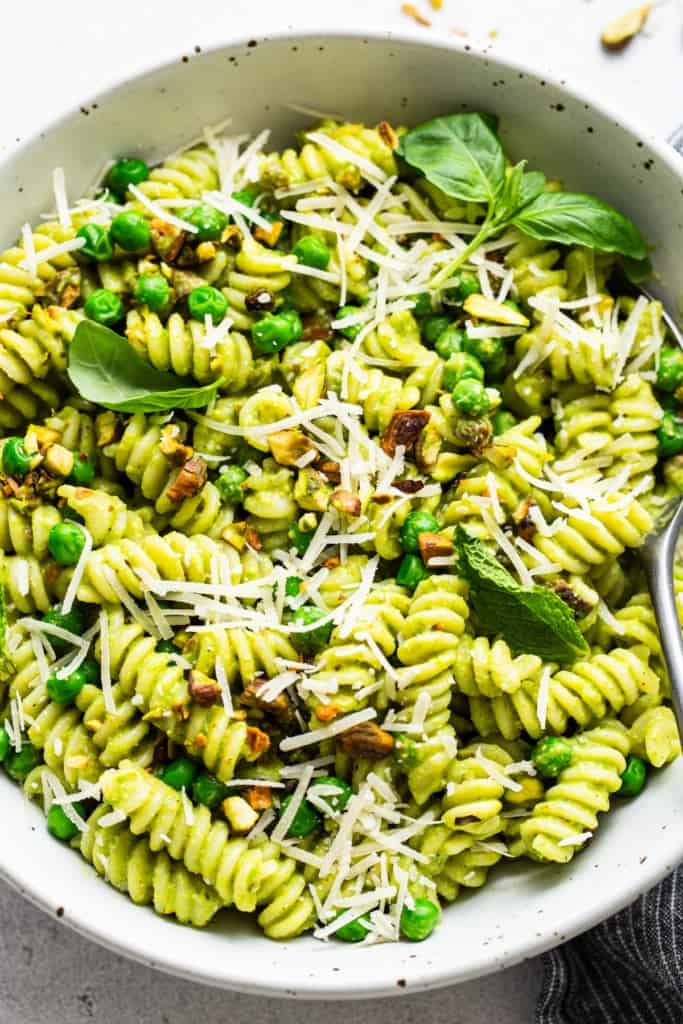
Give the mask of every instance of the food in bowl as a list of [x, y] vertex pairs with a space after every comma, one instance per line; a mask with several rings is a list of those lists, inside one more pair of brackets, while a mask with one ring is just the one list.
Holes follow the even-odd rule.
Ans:
[[267, 936], [284, 940], [312, 928], [317, 937], [364, 943], [425, 939], [438, 923], [442, 904], [484, 884], [491, 869], [507, 857], [566, 864], [589, 841], [612, 799], [637, 797], [649, 772], [681, 752], [653, 613], [634, 554], [660, 505], [681, 488], [683, 354], [670, 342], [661, 307], [628, 284], [647, 273], [647, 248], [636, 226], [612, 207], [506, 161], [493, 117], [467, 112], [403, 130], [323, 121], [290, 150], [268, 154], [266, 132], [249, 141], [216, 130], [151, 170], [137, 155], [115, 160], [95, 193], [69, 207], [63, 174], [54, 172], [56, 216], [23, 236], [0, 260], [2, 503], [4, 769], [45, 809], [50, 834], [75, 846], [110, 884], [184, 923], [202, 927], [227, 905], [254, 914]]

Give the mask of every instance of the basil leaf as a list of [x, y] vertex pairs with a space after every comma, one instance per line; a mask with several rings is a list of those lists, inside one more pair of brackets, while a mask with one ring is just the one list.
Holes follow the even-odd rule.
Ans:
[[540, 194], [544, 190], [546, 182], [545, 176], [540, 172], [524, 172], [526, 161], [521, 161], [511, 169], [507, 176], [502, 190], [496, 201], [495, 208], [495, 222], [502, 224], [507, 222]]
[[623, 270], [629, 282], [635, 284], [639, 284], [651, 276], [653, 272], [653, 267], [649, 257], [639, 260], [637, 260], [626, 257], [622, 261]]
[[519, 209], [524, 208], [538, 196], [543, 193], [546, 185], [546, 177], [542, 172], [536, 171], [524, 173], [521, 183], [519, 199]]
[[531, 237], [546, 241], [554, 241], [570, 245], [579, 245], [605, 252], [617, 252], [637, 260], [643, 259], [647, 254], [646, 245], [637, 227], [626, 217], [608, 204], [587, 194], [562, 192], [543, 192], [513, 218], [513, 223]]
[[433, 184], [450, 196], [467, 201], [493, 203], [505, 182], [505, 159], [502, 147], [487, 118], [475, 113], [463, 113], [431, 120], [404, 134], [400, 141], [400, 152], [407, 163], [416, 168]]
[[139, 356], [126, 339], [108, 328], [89, 320], [84, 320], [79, 324], [69, 347], [67, 372], [73, 384], [83, 398], [111, 410], [125, 412], [158, 412], [183, 408], [199, 408], [207, 405], [214, 396], [220, 381], [201, 387], [183, 387], [183, 380], [172, 373], [159, 371]]
[[483, 544], [458, 525], [455, 538], [459, 572], [470, 586], [470, 600], [483, 628], [490, 633], [502, 635], [514, 653], [531, 653], [549, 661], [572, 662], [580, 655], [588, 652], [589, 648], [568, 606], [553, 592], [539, 586], [523, 587], [511, 576]]

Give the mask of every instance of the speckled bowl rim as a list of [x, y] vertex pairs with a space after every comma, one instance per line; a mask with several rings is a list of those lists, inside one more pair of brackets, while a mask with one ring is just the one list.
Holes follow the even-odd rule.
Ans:
[[[207, 970], [201, 964], [158, 950], [151, 952], [143, 915], [151, 912], [130, 906], [141, 915], [134, 929], [109, 928], [103, 916], [70, 913], [66, 900], [57, 903], [44, 867], [27, 861], [10, 865], [0, 843], [0, 876], [36, 906], [102, 946], [151, 967], [197, 982], [261, 995], [305, 999], [355, 999], [399, 994], [441, 987], [497, 971], [534, 956], [586, 930], [633, 901], [672, 870], [683, 855], [683, 798], [662, 830], [674, 823], [681, 838], [653, 850], [650, 856], [631, 857], [629, 850], [609, 870], [634, 872], [631, 882], [615, 886], [614, 891], [602, 893], [591, 907], [568, 906], [566, 915], [558, 922], [543, 923], [533, 936], [528, 934], [503, 953], [485, 952], [462, 963], [456, 962], [436, 965], [414, 951], [428, 950], [428, 942], [417, 947], [404, 944], [369, 948], [359, 954], [356, 947], [335, 946], [342, 968], [306, 971], [286, 982], [274, 971], [270, 978], [268, 967], [277, 968], [275, 957], [268, 965], [268, 950], [287, 949], [294, 944], [263, 943], [255, 953], [256, 965], [248, 978], [227, 966], [222, 970]], [[509, 57], [500, 57], [456, 40], [426, 37], [415, 32], [352, 31], [346, 28], [317, 30], [310, 27], [304, 30], [284, 29], [269, 34], [247, 33], [202, 47], [203, 55], [230, 49], [284, 41], [299, 42], [327, 40], [395, 44], [456, 53], [469, 60], [486, 62], [490, 67], [551, 86], [608, 120], [636, 139], [647, 140], [648, 150], [683, 183], [683, 159], [665, 142], [580, 88], [570, 87], [563, 80]], [[160, 62], [149, 61], [133, 73], [115, 76], [84, 105], [67, 110], [0, 160], [0, 176], [5, 164], [34, 144], [48, 131], [56, 132], [77, 113], [106, 100], [124, 86], [175, 65], [181, 56]], [[674, 790], [683, 793], [683, 764], [678, 763], [656, 778], [650, 788], [652, 801], [656, 802], [662, 789], [668, 803]], [[375, 957], [379, 953], [376, 977], [354, 977], [354, 956]], [[538, 891], [541, 902], [545, 886], [555, 884], [554, 868], [538, 868]], [[564, 885], [571, 885], [571, 869], [564, 877]], [[189, 947], [196, 932], [187, 931]]]

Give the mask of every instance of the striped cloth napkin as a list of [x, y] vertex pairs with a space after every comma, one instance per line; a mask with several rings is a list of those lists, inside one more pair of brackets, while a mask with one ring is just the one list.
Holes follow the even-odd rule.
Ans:
[[537, 1009], [536, 1024], [683, 1024], [683, 864], [671, 876], [640, 898], [635, 903], [581, 936], [544, 955], [544, 980]]
[[[544, 955], [544, 981], [537, 1009], [536, 1024], [683, 1024], [683, 864], [671, 876], [640, 898], [631, 906], [579, 937]], [[668, 140], [683, 156], [683, 125]]]

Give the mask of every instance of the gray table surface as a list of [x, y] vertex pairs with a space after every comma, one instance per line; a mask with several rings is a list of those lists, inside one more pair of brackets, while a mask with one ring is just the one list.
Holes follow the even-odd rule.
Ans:
[[[13, 97], [11, 103], [3, 104], [0, 156], [52, 118], [106, 84], [147, 65], [233, 35], [261, 34], [276, 28], [379, 27], [444, 37], [454, 30], [467, 32], [470, 45], [517, 58], [593, 91], [594, 95], [639, 118], [649, 131], [666, 137], [683, 117], [680, 89], [682, 0], [664, 0], [655, 6], [646, 33], [619, 56], [605, 55], [598, 43], [600, 29], [609, 19], [636, 5], [634, 0], [481, 0], [475, 5], [462, 0], [444, 0], [441, 13], [430, 11], [428, 0], [415, 1], [434, 20], [432, 29], [420, 29], [400, 13], [401, 0], [345, 0], [343, 5], [321, 3], [317, 0], [207, 0], [189, 5], [158, 0], [118, 0], [114, 11], [94, 17], [92, 0], [69, 0], [69, 4], [10, 4], [4, 13], [0, 95]], [[0, 1024], [74, 1024], [90, 1020], [105, 1024], [218, 1024], [229, 1020], [233, 1024], [322, 1024], [343, 1018], [346, 1024], [411, 1024], [419, 1017], [432, 1024], [531, 1024], [541, 977], [540, 961], [534, 960], [491, 977], [436, 992], [377, 1002], [291, 1003], [218, 991], [164, 976], [97, 947], [34, 908], [0, 882]], [[30, 39], [30, 57], [23, 42]]]

